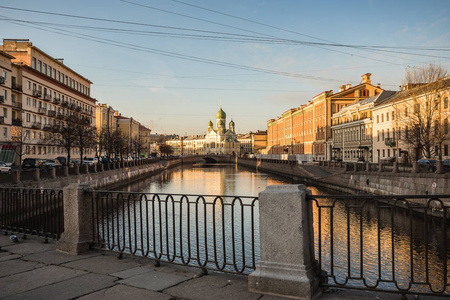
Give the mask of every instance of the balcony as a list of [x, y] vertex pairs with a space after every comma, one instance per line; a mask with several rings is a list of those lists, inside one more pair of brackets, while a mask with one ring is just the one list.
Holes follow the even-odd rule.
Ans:
[[12, 121], [12, 125], [15, 126], [22, 126], [22, 120], [17, 118], [18, 119], [13, 119]]
[[57, 116], [58, 119], [64, 119], [64, 116], [66, 116], [62, 113], [58, 113]]
[[12, 102], [12, 106], [15, 108], [17, 108], [21, 109], [22, 107], [22, 103], [20, 102]]
[[78, 107], [77, 106], [75, 110], [78, 112], [79, 112], [83, 109], [79, 106]]
[[48, 131], [52, 129], [50, 128], [53, 127], [49, 124], [45, 124], [47, 125], [44, 125], [43, 129], [44, 131]]
[[68, 107], [69, 106], [69, 102], [67, 101], [62, 101], [61, 106], [64, 107]]
[[13, 83], [11, 88], [14, 90], [18, 92], [22, 92], [23, 90], [22, 91], [22, 86], [20, 85], [14, 84]]
[[53, 103], [58, 104], [60, 103], [60, 98], [56, 97], [53, 98]]
[[5, 101], [5, 97], [4, 96], [0, 96], [0, 103], [4, 103]]
[[5, 120], [4, 116], [1, 116], [0, 119], [0, 124], [4, 124], [5, 122], [4, 118]]
[[52, 99], [52, 97], [50, 95], [46, 94], [45, 93], [43, 99], [47, 101], [51, 101]]
[[42, 96], [42, 92], [38, 90], [33, 90], [33, 96], [39, 98]]
[[31, 128], [36, 129], [40, 129], [42, 128], [42, 124], [39, 122], [33, 122], [31, 126]]
[[0, 84], [5, 84], [6, 81], [4, 77], [0, 77]]
[[48, 109], [44, 108], [40, 107], [39, 109], [38, 107], [38, 113], [41, 114], [46, 114], [47, 110]]
[[48, 110], [47, 113], [48, 116], [51, 117], [55, 117], [56, 115], [56, 111], [54, 110]]
[[70, 109], [74, 110], [76, 107], [77, 106], [73, 103], [69, 105], [69, 109]]
[[394, 147], [396, 146], [396, 142], [394, 138], [386, 138], [385, 141], [385, 145], [390, 147]]

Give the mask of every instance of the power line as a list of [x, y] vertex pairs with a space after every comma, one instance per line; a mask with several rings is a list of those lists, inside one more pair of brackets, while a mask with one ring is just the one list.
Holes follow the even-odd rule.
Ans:
[[[77, 38], [115, 46], [118, 47], [144, 52], [156, 54], [164, 56], [182, 59], [190, 61], [206, 63], [207, 64], [222, 66], [239, 69], [284, 76], [306, 79], [325, 81], [329, 81], [342, 82], [342, 79], [332, 79], [295, 73], [286, 72], [248, 66], [225, 62], [217, 61], [209, 59], [176, 53], [174, 52], [167, 51], [131, 44], [130, 43], [126, 44], [120, 43], [114, 40], [95, 37], [90, 35], [73, 33], [73, 32], [57, 28], [53, 28], [54, 31], [38, 28], [28, 25], [23, 25], [30, 27], [50, 32], [61, 34], [63, 31], [65, 35], [69, 35]], [[15, 23], [12, 20], [11, 23]]]

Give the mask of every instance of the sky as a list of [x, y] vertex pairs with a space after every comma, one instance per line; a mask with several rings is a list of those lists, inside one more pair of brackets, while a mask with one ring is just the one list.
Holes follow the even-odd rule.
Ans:
[[109, 105], [126, 117], [132, 117], [158, 134], [199, 135], [206, 133], [209, 120], [215, 121], [215, 115], [221, 105], [227, 116], [227, 123], [233, 118], [238, 134], [267, 129], [267, 121], [290, 109], [305, 104], [318, 94], [327, 90], [338, 91], [342, 84], [358, 85], [362, 74], [371, 73], [372, 84], [380, 83], [385, 90], [398, 90], [406, 68], [433, 63], [450, 70], [450, 0], [414, 1], [338, 0], [334, 1], [270, 0], [89, 0], [66, 1], [34, 0], [1, 0], [0, 5], [0, 37], [8, 39], [29, 39], [34, 45], [55, 58], [63, 58], [66, 65], [93, 82], [90, 95], [100, 103]]

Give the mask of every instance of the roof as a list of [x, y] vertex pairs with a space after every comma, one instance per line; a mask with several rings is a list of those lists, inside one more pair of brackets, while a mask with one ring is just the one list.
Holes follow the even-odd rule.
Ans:
[[409, 98], [415, 95], [420, 95], [426, 93], [431, 88], [437, 88], [441, 89], [450, 87], [450, 78], [448, 75], [447, 77], [432, 83], [424, 85], [419, 86], [411, 89], [395, 92], [388, 97], [384, 98], [381, 100], [376, 101], [375, 106], [378, 106]]

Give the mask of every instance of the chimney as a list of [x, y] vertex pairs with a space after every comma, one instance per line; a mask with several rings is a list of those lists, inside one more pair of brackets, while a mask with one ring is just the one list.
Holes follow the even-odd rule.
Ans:
[[340, 85], [339, 92], [345, 91], [345, 89], [346, 85], [342, 85], [341, 87]]
[[381, 88], [381, 83], [377, 83], [377, 88]]
[[345, 88], [346, 90], [351, 88], [351, 84], [347, 84]]
[[360, 83], [365, 84], [363, 83], [371, 84], [371, 81], [370, 76], [373, 74], [369, 73], [367, 73], [361, 76], [362, 78], [362, 82]]
[[63, 64], [64, 62], [64, 58], [55, 58], [55, 60]]

